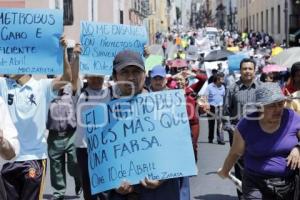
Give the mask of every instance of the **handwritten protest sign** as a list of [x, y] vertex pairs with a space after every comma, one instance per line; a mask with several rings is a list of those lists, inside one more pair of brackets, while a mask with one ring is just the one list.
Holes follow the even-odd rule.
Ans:
[[124, 49], [128, 49], [136, 51], [142, 54], [147, 40], [147, 33], [145, 27], [139, 26], [135, 26], [116, 24], [110, 24], [90, 22], [81, 22], [81, 34], [80, 38], [82, 47], [82, 52], [80, 56], [80, 72], [87, 74], [93, 74], [112, 75], [112, 68], [113, 60], [116, 54]]
[[63, 24], [62, 11], [51, 9], [10, 9], [0, 8], [0, 41], [1, 39], [0, 48], [0, 74], [61, 74], [63, 70], [62, 66], [63, 56], [63, 52], [60, 46], [59, 41], [63, 31]]
[[93, 194], [119, 187], [124, 178], [132, 184], [136, 184], [146, 177], [155, 180], [167, 179], [177, 177], [196, 175], [196, 169], [195, 162], [191, 140], [190, 128], [186, 110], [185, 98], [182, 90], [169, 90], [171, 91], [158, 92], [138, 95], [130, 99], [120, 99], [113, 101], [108, 104], [101, 104], [88, 111], [83, 113], [88, 146], [89, 171], [92, 191]]

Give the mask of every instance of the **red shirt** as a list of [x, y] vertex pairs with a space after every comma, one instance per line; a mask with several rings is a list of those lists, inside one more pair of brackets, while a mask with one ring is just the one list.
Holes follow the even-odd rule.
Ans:
[[196, 96], [204, 84], [207, 79], [207, 76], [203, 74], [198, 74], [195, 78], [199, 79], [198, 80], [198, 82], [193, 84], [190, 86], [185, 88], [186, 104], [188, 117], [189, 117], [190, 124], [194, 124], [199, 123], [199, 117], [198, 112], [197, 101]]
[[293, 84], [291, 82], [289, 83], [283, 87], [283, 92], [285, 96], [287, 96], [297, 91]]

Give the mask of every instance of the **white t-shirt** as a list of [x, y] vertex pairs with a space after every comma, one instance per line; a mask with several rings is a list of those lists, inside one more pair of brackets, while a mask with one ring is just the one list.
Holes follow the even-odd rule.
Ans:
[[16, 156], [18, 155], [20, 150], [20, 146], [18, 138], [18, 133], [11, 119], [9, 112], [8, 107], [5, 103], [2, 97], [0, 97], [0, 128], [3, 132], [3, 138], [7, 140], [11, 144], [14, 149]]
[[22, 85], [11, 79], [0, 78], [0, 94], [3, 98], [4, 102], [7, 102], [10, 115], [19, 134], [20, 152], [15, 161], [38, 160], [47, 158], [47, 145], [45, 133], [46, 133], [46, 123], [49, 104], [51, 100], [56, 96], [52, 91], [52, 79], [46, 79], [36, 80], [32, 77], [26, 84]]
[[77, 122], [77, 128], [75, 134], [75, 139], [74, 144], [76, 148], [87, 148], [87, 144], [86, 140], [84, 122], [82, 115], [82, 113], [83, 113], [88, 110], [101, 103], [108, 103], [111, 99], [110, 89], [108, 88], [96, 90], [92, 89], [88, 87], [84, 90], [86, 90], [88, 94], [88, 97], [85, 93], [85, 92], [81, 93], [78, 101], [76, 106]]

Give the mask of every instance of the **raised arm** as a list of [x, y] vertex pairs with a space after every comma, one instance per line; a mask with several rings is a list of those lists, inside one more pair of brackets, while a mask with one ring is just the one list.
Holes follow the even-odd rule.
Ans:
[[207, 76], [203, 74], [198, 74], [194, 77], [199, 80], [198, 81], [198, 82], [195, 83], [190, 86], [196, 94], [197, 93], [198, 93], [204, 84], [207, 79]]
[[234, 165], [238, 160], [244, 153], [245, 147], [245, 142], [242, 137], [240, 133], [236, 128], [235, 130], [233, 139], [233, 143], [228, 155], [227, 156], [221, 169], [218, 170], [218, 175], [223, 178], [227, 178], [229, 175], [230, 170], [231, 170]]
[[71, 61], [72, 75], [72, 82], [71, 80], [73, 91], [77, 91], [79, 88], [79, 60], [79, 56], [81, 53], [81, 47], [79, 43], [77, 43], [74, 48], [73, 51], [73, 56]]
[[54, 90], [58, 90], [60, 89], [68, 83], [71, 82], [72, 78], [71, 66], [68, 60], [67, 49], [67, 41], [65, 36], [63, 36], [62, 38], [61, 36], [60, 42], [63, 47], [63, 57], [64, 61], [63, 68], [63, 75], [61, 77], [57, 78], [54, 79], [52, 83], [53, 87]]

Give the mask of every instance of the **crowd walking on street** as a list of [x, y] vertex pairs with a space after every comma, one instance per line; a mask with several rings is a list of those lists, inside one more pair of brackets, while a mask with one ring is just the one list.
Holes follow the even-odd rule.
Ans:
[[[61, 35], [58, 46], [62, 48], [63, 70], [62, 75], [44, 74], [44, 78], [38, 79], [32, 74], [3, 74], [0, 78], [0, 157], [8, 161], [1, 166], [0, 183], [0, 200], [42, 200], [45, 193], [46, 169], [50, 169], [50, 184], [53, 192], [50, 199], [57, 200], [67, 199], [66, 192], [68, 186], [67, 179], [69, 175], [74, 183], [74, 195], [85, 200], [190, 200], [196, 198], [191, 195], [190, 179], [198, 176], [187, 176], [179, 173], [166, 178], [144, 177], [136, 184], [132, 184], [122, 170], [116, 173], [118, 177], [123, 176], [119, 186], [99, 192], [93, 192], [99, 180], [91, 175], [90, 147], [96, 144], [104, 145], [116, 140], [117, 135], [121, 135], [121, 131], [112, 134], [112, 128], [105, 129], [100, 133], [101, 141], [93, 141], [89, 139], [87, 117], [83, 114], [96, 107], [107, 106], [114, 102], [137, 97], [143, 95], [154, 95], [179, 90], [183, 95], [184, 118], [179, 120], [172, 109], [168, 110], [173, 123], [186, 122], [188, 127], [185, 131], [189, 141], [191, 153], [185, 157], [192, 156], [192, 163], [182, 163], [182, 165], [191, 165], [197, 173], [202, 164], [202, 159], [199, 155], [199, 134], [204, 135], [207, 145], [220, 148], [230, 147], [227, 156], [218, 161], [220, 166], [215, 175], [222, 179], [228, 178], [237, 184], [236, 196], [240, 200], [300, 200], [300, 180], [299, 176], [300, 156], [300, 62], [295, 61], [289, 66], [284, 66], [274, 61], [276, 48], [281, 48], [283, 52], [289, 50], [285, 42], [277, 43], [269, 33], [250, 31], [239, 32], [235, 31], [219, 30], [215, 33], [209, 33], [205, 28], [182, 30], [170, 28], [167, 32], [157, 32], [150, 37], [155, 38], [155, 45], [142, 45], [143, 53], [127, 48], [119, 48], [113, 58], [109, 75], [91, 72], [86, 74], [81, 73], [83, 66], [81, 58], [86, 54], [85, 44], [78, 41], [71, 45], [68, 42], [68, 35]], [[127, 151], [134, 154], [134, 148], [142, 149], [135, 140], [130, 143], [132, 149], [123, 146], [122, 152]], [[162, 158], [157, 154], [151, 155], [158, 162], [181, 158]], [[111, 109], [110, 112], [118, 112], [124, 115], [129, 111], [120, 106], [117, 111]], [[134, 132], [137, 135], [147, 129], [136, 125]], [[96, 156], [96, 160], [102, 164], [107, 156], [102, 152], [101, 158]], [[185, 145], [178, 136], [174, 130], [174, 136], [180, 144]], [[199, 131], [208, 122], [208, 132]], [[157, 55], [157, 63], [147, 62]], [[162, 98], [156, 101], [168, 102], [168, 98]], [[104, 115], [92, 121], [107, 119]], [[154, 47], [158, 48], [157, 53], [149, 49]], [[206, 152], [213, 160], [215, 155]], [[147, 101], [142, 104], [146, 110]], [[109, 119], [106, 123], [114, 124]], [[130, 38], [123, 37], [124, 42]], [[146, 165], [141, 170], [148, 169]], [[179, 145], [178, 149], [184, 148]]]

